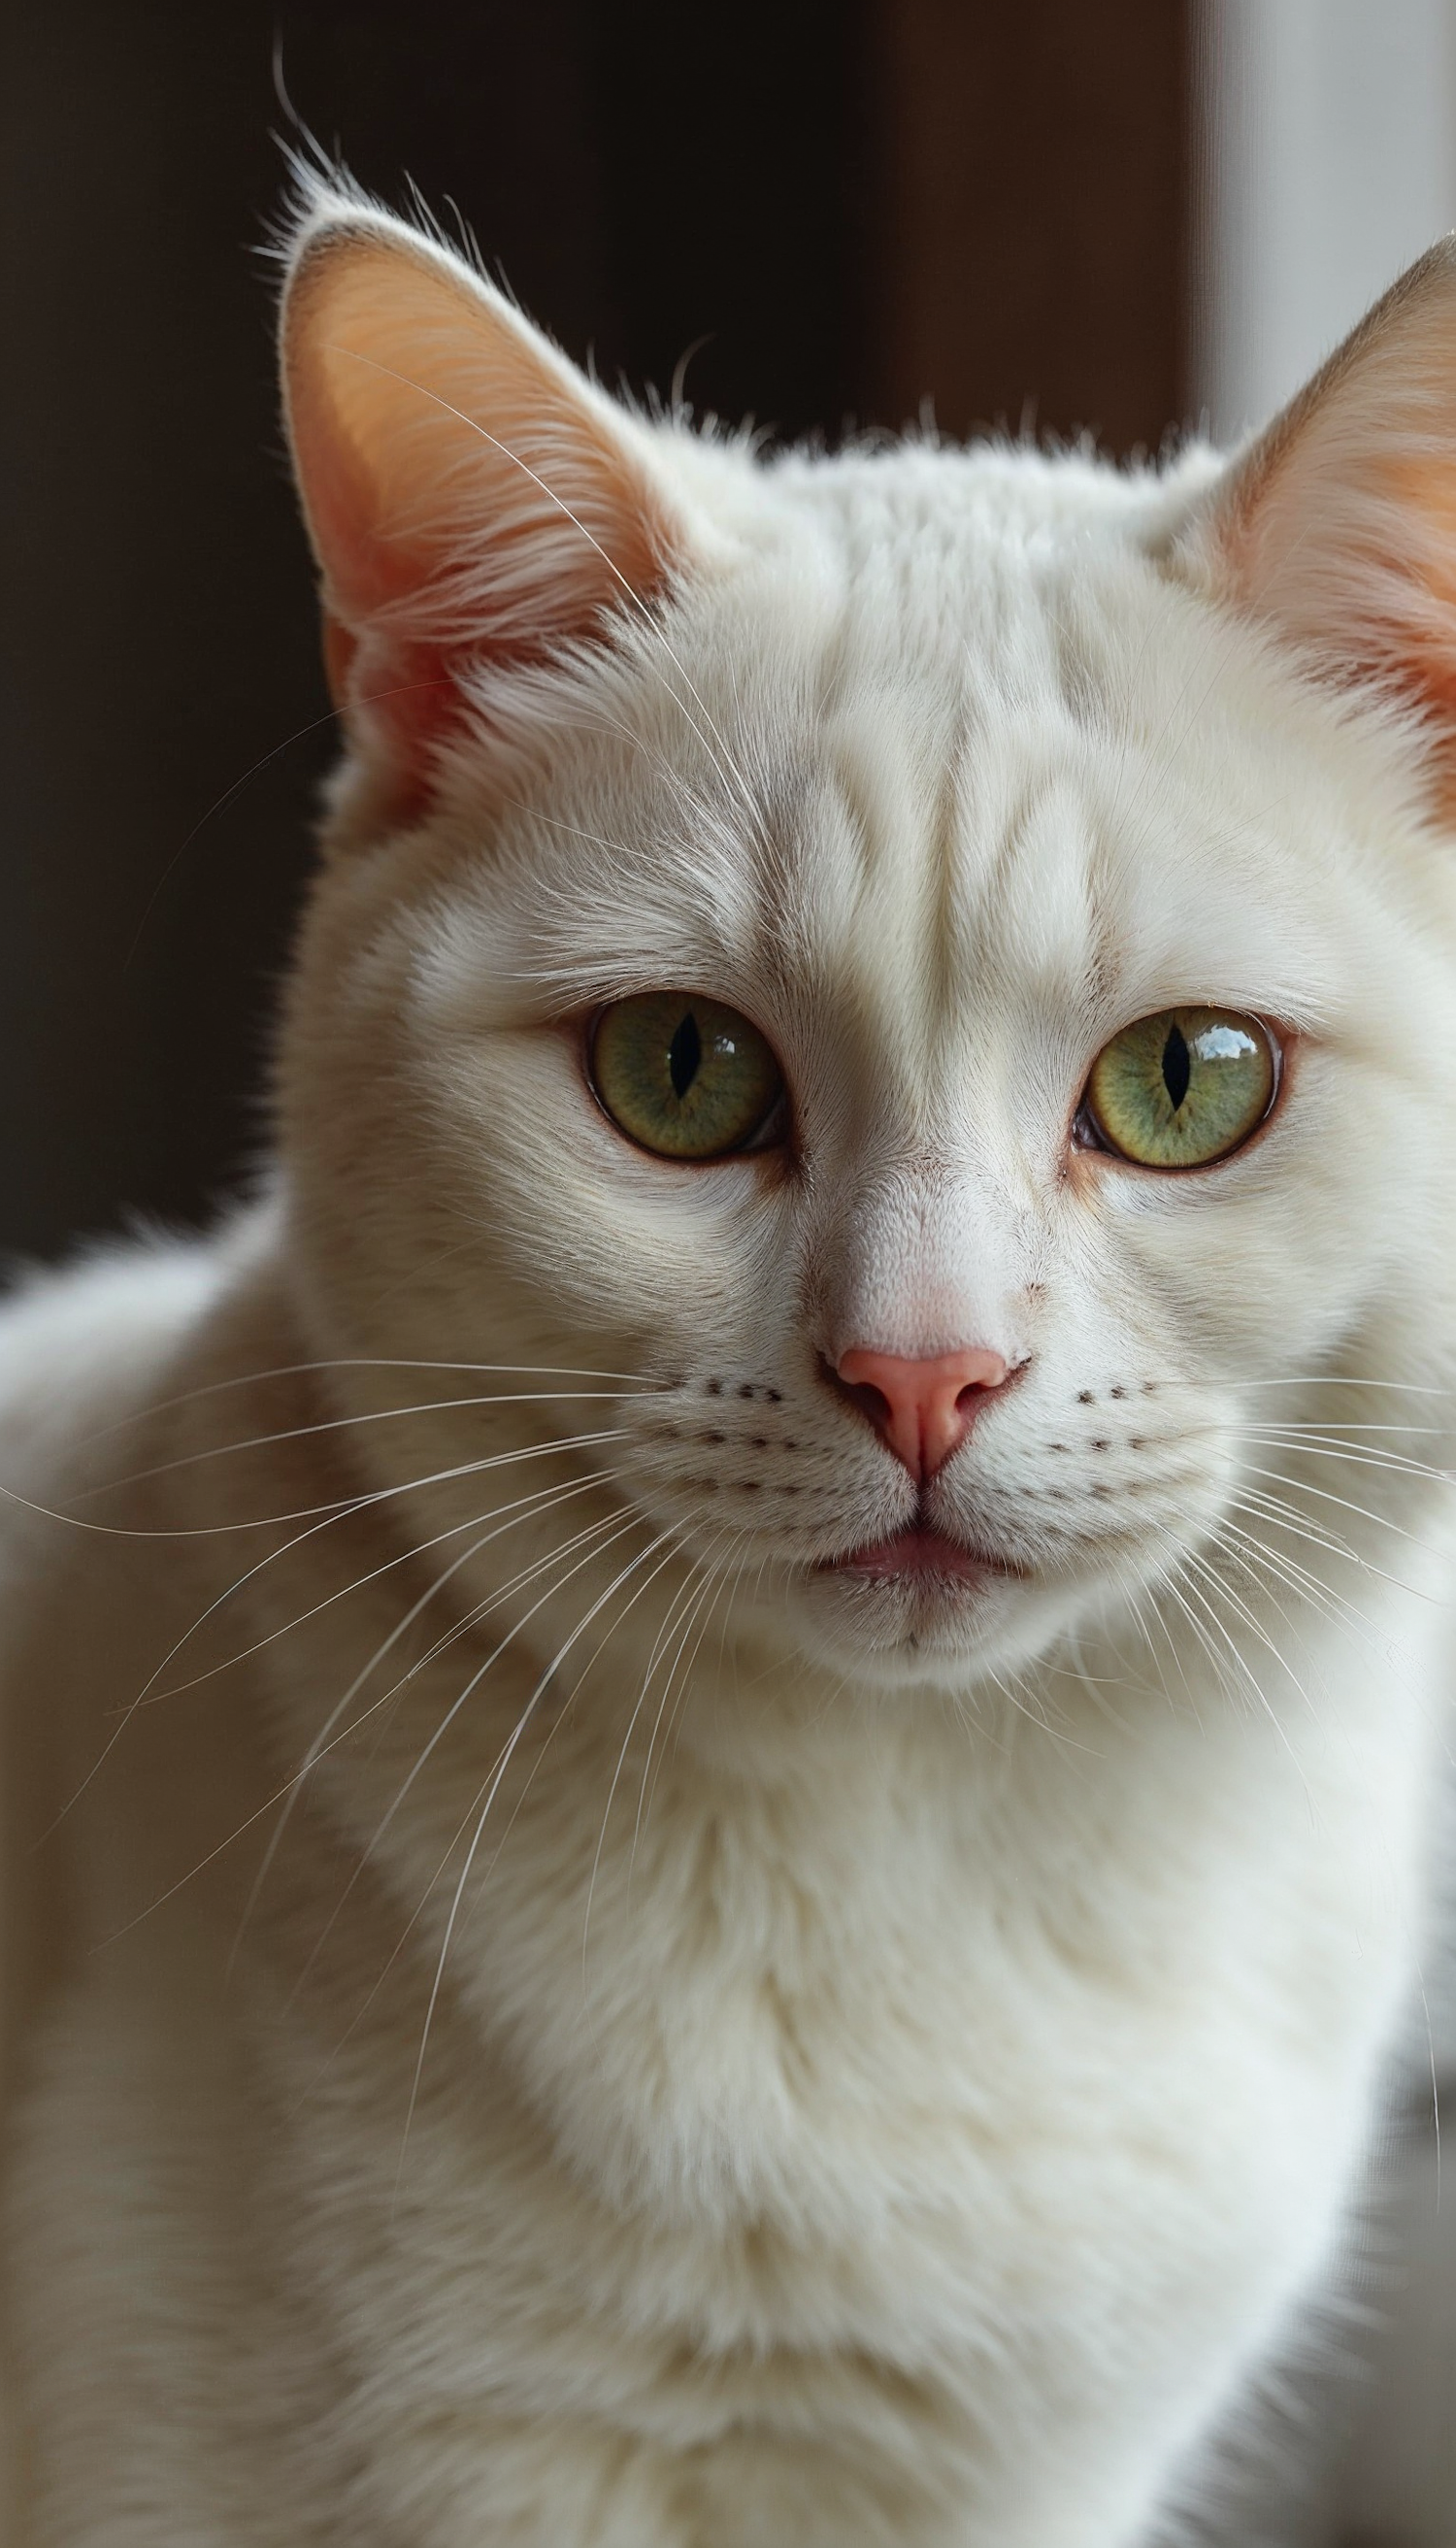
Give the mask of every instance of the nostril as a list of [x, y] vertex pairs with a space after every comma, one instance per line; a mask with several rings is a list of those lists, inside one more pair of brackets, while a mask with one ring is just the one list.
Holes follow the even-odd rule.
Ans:
[[894, 1408], [888, 1394], [872, 1382], [849, 1379], [821, 1354], [820, 1361], [821, 1376], [837, 1396], [858, 1408], [877, 1431], [885, 1434], [894, 1422]]
[[886, 1432], [894, 1420], [894, 1411], [890, 1401], [884, 1392], [872, 1384], [848, 1382], [836, 1374], [835, 1378], [844, 1395], [860, 1407], [878, 1431]]

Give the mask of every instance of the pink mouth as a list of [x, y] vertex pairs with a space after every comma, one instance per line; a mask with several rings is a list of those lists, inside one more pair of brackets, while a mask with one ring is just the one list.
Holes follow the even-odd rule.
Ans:
[[867, 1545], [827, 1563], [823, 1571], [883, 1580], [914, 1578], [953, 1579], [977, 1585], [1013, 1570], [975, 1553], [934, 1529], [912, 1526], [881, 1542]]

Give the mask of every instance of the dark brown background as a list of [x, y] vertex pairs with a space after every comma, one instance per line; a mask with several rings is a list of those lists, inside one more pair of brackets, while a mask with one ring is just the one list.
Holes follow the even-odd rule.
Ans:
[[399, 202], [407, 170], [438, 210], [455, 200], [528, 308], [607, 378], [668, 388], [684, 353], [691, 402], [791, 433], [912, 418], [929, 395], [942, 427], [1094, 428], [1117, 451], [1155, 441], [1184, 409], [1188, 50], [1183, 0], [1023, 0], [1018, 12], [969, 0], [746, 0], [720, 15], [653, 0], [11, 0], [1, 120], [7, 371], [0, 439], [6, 529], [3, 932], [0, 936], [0, 1249], [47, 1252], [136, 1211], [192, 1219], [235, 1184], [256, 1144], [271, 993], [306, 864], [312, 792], [333, 747], [316, 650], [310, 572], [284, 479], [272, 393], [267, 275], [254, 251], [279, 193], [273, 38], [298, 114], [370, 184]]

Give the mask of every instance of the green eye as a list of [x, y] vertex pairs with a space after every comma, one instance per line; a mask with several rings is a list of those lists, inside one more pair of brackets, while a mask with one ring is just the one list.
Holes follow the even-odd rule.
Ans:
[[1253, 1018], [1207, 1008], [1178, 1008], [1141, 1019], [1115, 1037], [1097, 1058], [1088, 1087], [1088, 1107], [1108, 1146], [1143, 1166], [1170, 1169], [1198, 1167], [1223, 1157], [1240, 1145], [1265, 1117], [1275, 1091], [1275, 1055], [1268, 1032]]
[[744, 1148], [764, 1127], [783, 1091], [774, 1055], [761, 1032], [734, 1009], [692, 992], [662, 991], [625, 999], [604, 1009], [596, 1023], [592, 1043], [591, 1073], [599, 1100], [618, 1127], [645, 1149], [674, 1159], [706, 1160]]

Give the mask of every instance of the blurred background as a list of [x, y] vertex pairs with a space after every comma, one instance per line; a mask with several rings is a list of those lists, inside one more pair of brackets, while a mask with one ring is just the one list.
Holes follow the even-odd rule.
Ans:
[[318, 664], [310, 569], [285, 480], [272, 384], [269, 273], [256, 251], [280, 193], [274, 44], [297, 114], [373, 188], [400, 203], [408, 175], [447, 220], [456, 205], [529, 310], [608, 380], [669, 388], [682, 358], [690, 403], [791, 435], [935, 415], [944, 430], [1092, 431], [1110, 452], [1156, 451], [1167, 429], [1203, 417], [1224, 435], [1267, 415], [1400, 266], [1456, 218], [1456, 0], [737, 0], [732, 11], [619, 0], [9, 0], [0, 115], [7, 391], [0, 416], [5, 554], [0, 1005], [0, 1251], [44, 1256], [138, 1215], [193, 1222], [237, 1185], [257, 1144], [272, 992], [308, 863], [312, 802], [335, 745]]

